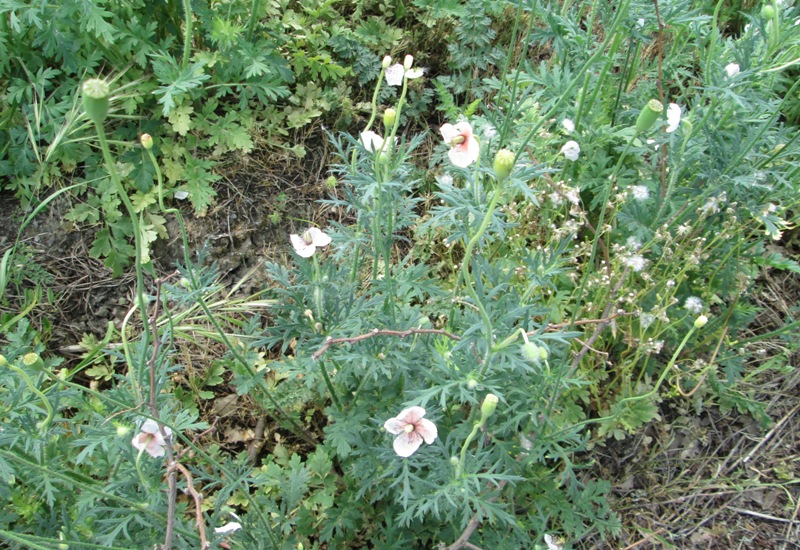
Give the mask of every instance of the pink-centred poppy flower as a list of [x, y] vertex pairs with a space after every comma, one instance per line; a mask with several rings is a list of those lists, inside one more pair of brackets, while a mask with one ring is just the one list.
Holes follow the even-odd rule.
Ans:
[[317, 247], [324, 247], [330, 244], [332, 240], [331, 237], [319, 229], [312, 227], [305, 231], [302, 236], [295, 234], [290, 234], [290, 239], [293, 246], [298, 255], [304, 258], [312, 257], [315, 252]]
[[[132, 441], [132, 445], [140, 451], [145, 451], [153, 457], [158, 458], [164, 456], [165, 452], [166, 442], [164, 437], [157, 423], [153, 419], [148, 419], [141, 425], [139, 433], [135, 435]], [[164, 431], [169, 438], [172, 433], [170, 427], [164, 426]]]
[[448, 152], [448, 156], [453, 164], [460, 167], [466, 167], [473, 163], [478, 159], [480, 152], [480, 146], [477, 140], [473, 135], [472, 127], [468, 122], [463, 121], [453, 125], [448, 123], [443, 125], [440, 130], [444, 140], [451, 148]]
[[438, 436], [437, 428], [433, 422], [424, 418], [426, 411], [421, 407], [415, 406], [403, 410], [397, 417], [385, 421], [384, 427], [387, 431], [397, 436], [393, 444], [395, 452], [402, 457], [410, 457], [421, 445], [423, 441], [431, 445]]

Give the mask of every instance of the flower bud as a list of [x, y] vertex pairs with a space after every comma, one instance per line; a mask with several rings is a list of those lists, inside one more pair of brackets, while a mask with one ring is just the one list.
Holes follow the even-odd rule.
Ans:
[[124, 437], [128, 435], [131, 431], [131, 427], [124, 425], [118, 425], [116, 428], [116, 433], [118, 437]]
[[383, 123], [386, 128], [391, 128], [394, 124], [396, 119], [397, 111], [393, 108], [387, 108], [383, 115]]
[[474, 377], [470, 376], [469, 375], [467, 382], [467, 387], [469, 390], [473, 390], [478, 386], [478, 382]]
[[481, 406], [481, 423], [483, 423], [488, 417], [492, 415], [496, 408], [499, 398], [495, 395], [489, 392], [486, 396]]
[[761, 16], [765, 19], [773, 19], [775, 16], [775, 10], [770, 1], [762, 7], [761, 12]]
[[82, 84], [82, 90], [84, 110], [92, 121], [97, 124], [102, 124], [107, 116], [109, 105], [110, 86], [107, 81], [100, 79], [89, 79]]
[[6, 359], [4, 355], [0, 354], [0, 367], [5, 367], [9, 365], [9, 363], [7, 359]]
[[153, 146], [153, 139], [149, 134], [145, 133], [141, 135], [140, 140], [141, 145], [147, 150], [151, 150]]
[[392, 61], [392, 60], [391, 56], [387, 55], [383, 58], [382, 63], [382, 69], [386, 69], [391, 65]]
[[507, 149], [499, 149], [494, 158], [493, 166], [496, 177], [499, 182], [501, 182], [509, 176], [514, 166], [515, 158], [515, 154]]
[[458, 457], [456, 456], [452, 456], [450, 460], [451, 465], [458, 467], [456, 466], [458, 466], [460, 462]]
[[44, 364], [41, 358], [37, 353], [32, 352], [26, 354], [23, 358], [23, 364], [28, 367], [34, 369], [39, 369], [43, 368]]
[[409, 70], [412, 68], [413, 64], [413, 56], [409, 55], [405, 55], [404, 61], [403, 65], [405, 70]]
[[636, 122], [636, 131], [639, 133], [643, 133], [649, 130], [658, 120], [663, 110], [663, 104], [659, 101], [655, 99], [651, 99], [640, 112]]
[[533, 343], [529, 342], [525, 342], [521, 347], [523, 355], [530, 361], [535, 363], [539, 363], [540, 359], [540, 347]]
[[694, 323], [694, 328], [698, 329], [701, 328], [707, 324], [708, 320], [707, 316], [703, 315], [699, 315], [696, 319]]
[[318, 333], [322, 333], [324, 329], [324, 328], [322, 324], [323, 323], [318, 322], [314, 323], [314, 330]]

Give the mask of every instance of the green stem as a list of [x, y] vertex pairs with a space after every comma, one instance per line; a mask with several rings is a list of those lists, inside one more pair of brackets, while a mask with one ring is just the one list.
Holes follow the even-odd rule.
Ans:
[[193, 29], [192, 17], [191, 0], [184, 0], [183, 3], [185, 18], [185, 26], [184, 45], [182, 63], [182, 67], [184, 70], [188, 67]]
[[[137, 216], [134, 208], [116, 170], [115, 164], [111, 155], [105, 132], [102, 124], [95, 122], [95, 126], [108, 173], [127, 212], [132, 224], [134, 234], [136, 285], [136, 304], [141, 315], [142, 325], [142, 351], [139, 355], [139, 363], [137, 371], [137, 376], [140, 381], [146, 366], [146, 352], [149, 341], [149, 322], [147, 316], [146, 302], [143, 291], [144, 283], [143, 279], [141, 234]], [[126, 358], [130, 366], [132, 360], [123, 329], [123, 342]]]
[[475, 235], [471, 238], [466, 247], [461, 269], [465, 284], [465, 288], [477, 307], [484, 324], [486, 343], [486, 355], [484, 359], [484, 364], [479, 373], [483, 375], [488, 367], [492, 351], [492, 340], [493, 326], [487, 312], [474, 287], [474, 283], [471, 273], [471, 263], [473, 251], [478, 242], [483, 236], [488, 227], [496, 207], [502, 194], [503, 186], [499, 181], [490, 200], [485, 216]]
[[460, 452], [460, 457], [456, 472], [456, 477], [460, 477], [464, 470], [467, 449], [485, 423], [485, 419], [475, 422], [471, 431], [464, 443]]
[[318, 361], [319, 367], [324, 380], [332, 399], [335, 405], [340, 412], [342, 411], [342, 406], [334, 387], [330, 379], [326, 369], [324, 365], [324, 361]]
[[251, 6], [250, 13], [250, 17], [248, 22], [247, 37], [247, 41], [251, 43], [254, 32], [257, 20], [259, 16], [260, 8], [261, 3], [260, 0], [253, 0]]

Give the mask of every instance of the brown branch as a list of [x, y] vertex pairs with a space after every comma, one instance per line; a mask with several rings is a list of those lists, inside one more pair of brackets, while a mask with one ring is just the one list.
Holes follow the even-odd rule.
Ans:
[[169, 471], [174, 472], [176, 468], [182, 473], [186, 480], [187, 486], [186, 490], [190, 493], [194, 500], [195, 506], [195, 516], [201, 542], [201, 550], [205, 550], [210, 546], [206, 538], [202, 507], [202, 495], [195, 489], [192, 476], [188, 469], [175, 460], [170, 466]]
[[[665, 94], [663, 86], [663, 59], [664, 55], [663, 48], [663, 38], [664, 26], [660, 14], [658, 0], [653, 0], [658, 27], [656, 44], [658, 56], [657, 73], [657, 79], [656, 83], [659, 94], [659, 98], [665, 109]], [[666, 180], [667, 160], [667, 150], [668, 146], [665, 142], [660, 149], [660, 168], [661, 190], [662, 200], [666, 198], [667, 186]]]
[[409, 329], [404, 331], [400, 331], [387, 329], [374, 329], [368, 333], [352, 337], [334, 338], [328, 337], [323, 344], [311, 357], [315, 360], [319, 359], [332, 345], [346, 344], [352, 344], [378, 336], [390, 336], [397, 337], [402, 339], [410, 335], [423, 334], [435, 334], [442, 335], [457, 341], [462, 338], [442, 329]]

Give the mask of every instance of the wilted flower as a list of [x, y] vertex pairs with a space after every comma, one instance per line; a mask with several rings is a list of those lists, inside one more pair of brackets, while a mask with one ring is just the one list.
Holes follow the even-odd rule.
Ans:
[[673, 132], [677, 129], [679, 125], [681, 120], [682, 110], [678, 104], [674, 103], [670, 103], [667, 110], [667, 125], [666, 132], [669, 133]]
[[575, 161], [578, 159], [580, 152], [580, 147], [578, 143], [574, 140], [570, 140], [564, 144], [561, 149], [561, 153], [570, 161]]
[[729, 63], [729, 64], [725, 66], [725, 70], [729, 78], [732, 78], [739, 74], [740, 70], [740, 66], [738, 64], [734, 63]]
[[631, 193], [634, 199], [638, 201], [645, 201], [649, 199], [649, 187], [642, 185], [635, 185], [630, 188]]
[[703, 301], [698, 297], [694, 296], [690, 296], [685, 300], [684, 304], [684, 308], [690, 312], [696, 314], [702, 313], [704, 306]]
[[394, 449], [398, 455], [405, 458], [411, 456], [420, 446], [424, 440], [428, 444], [432, 444], [438, 436], [437, 428], [433, 422], [423, 418], [427, 411], [421, 407], [415, 406], [403, 410], [397, 417], [385, 421], [384, 427], [388, 432], [397, 435], [393, 443]]
[[440, 130], [444, 140], [451, 148], [448, 152], [448, 156], [453, 164], [460, 167], [466, 167], [473, 163], [478, 159], [480, 152], [480, 146], [477, 140], [473, 135], [472, 128], [468, 122], [462, 121], [455, 125], [449, 124], [443, 124]]
[[[166, 441], [157, 422], [151, 419], [147, 419], [140, 427], [140, 432], [133, 437], [132, 441], [132, 445], [140, 451], [147, 451], [151, 456], [156, 458], [164, 456], [165, 452]], [[173, 433], [169, 427], [164, 426], [164, 432], [168, 438]]]
[[561, 122], [562, 126], [567, 133], [571, 133], [575, 130], [574, 121], [568, 118], [566, 118]]
[[332, 238], [318, 228], [312, 227], [307, 230], [300, 236], [296, 234], [291, 234], [290, 239], [293, 246], [298, 255], [304, 258], [311, 257], [315, 252], [317, 247], [325, 247], [331, 243]]

